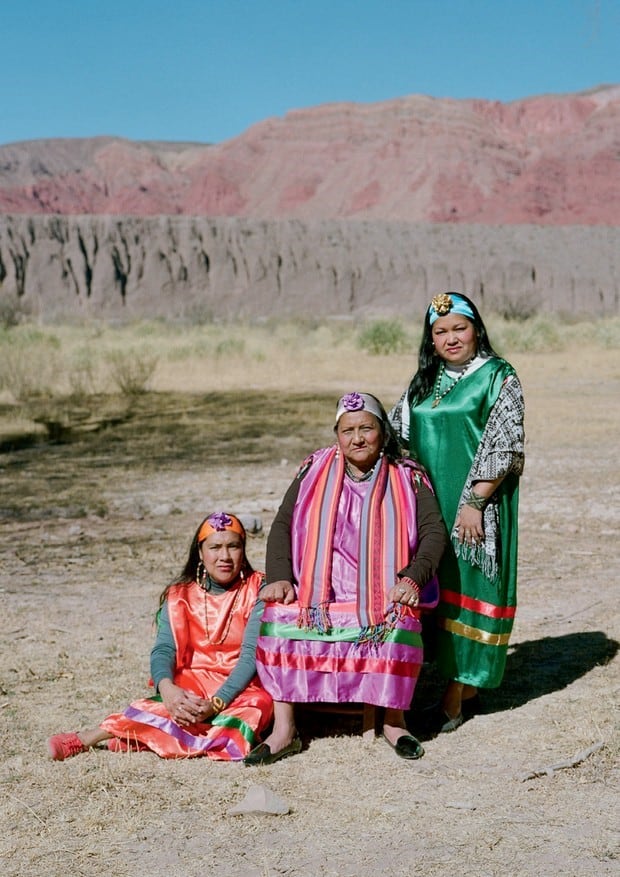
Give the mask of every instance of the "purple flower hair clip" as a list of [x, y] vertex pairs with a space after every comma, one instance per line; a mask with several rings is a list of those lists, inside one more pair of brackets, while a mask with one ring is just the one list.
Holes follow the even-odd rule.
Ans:
[[365, 406], [365, 401], [361, 394], [354, 392], [342, 397], [341, 403], [345, 410], [349, 412], [363, 410]]
[[343, 414], [365, 411], [373, 414], [380, 422], [384, 422], [385, 414], [381, 409], [381, 406], [377, 399], [371, 395], [363, 393], [351, 392], [341, 397], [337, 405], [336, 416], [336, 425]]
[[213, 529], [219, 532], [223, 531], [232, 524], [232, 520], [230, 516], [222, 512], [217, 512], [208, 517], [207, 521]]

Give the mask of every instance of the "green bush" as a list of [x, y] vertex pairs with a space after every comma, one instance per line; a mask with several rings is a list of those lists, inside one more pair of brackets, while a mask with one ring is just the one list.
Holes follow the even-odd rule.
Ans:
[[410, 346], [409, 338], [400, 322], [393, 320], [377, 320], [363, 328], [358, 337], [358, 346], [366, 352], [372, 355], [384, 355], [405, 352]]

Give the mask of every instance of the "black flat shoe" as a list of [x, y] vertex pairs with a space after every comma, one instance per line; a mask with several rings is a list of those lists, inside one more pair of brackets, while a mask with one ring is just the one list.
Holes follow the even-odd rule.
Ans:
[[421, 758], [424, 754], [424, 748], [416, 738], [409, 734], [404, 734], [398, 738], [394, 745], [384, 735], [384, 739], [396, 753], [400, 757], [404, 759], [412, 760]]
[[280, 760], [300, 753], [302, 749], [302, 741], [298, 735], [285, 747], [274, 753], [272, 753], [269, 745], [265, 743], [260, 744], [250, 751], [243, 761], [246, 766], [269, 765], [274, 763]]

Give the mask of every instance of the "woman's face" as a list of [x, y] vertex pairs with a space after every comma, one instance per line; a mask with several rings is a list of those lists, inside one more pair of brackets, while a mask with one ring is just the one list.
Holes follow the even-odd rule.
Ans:
[[215, 583], [222, 585], [228, 584], [237, 578], [243, 564], [244, 556], [244, 543], [242, 538], [238, 533], [228, 530], [211, 533], [200, 545], [199, 550], [201, 558], [208, 574]]
[[355, 471], [362, 473], [366, 473], [374, 466], [378, 459], [383, 445], [384, 435], [379, 421], [372, 413], [365, 411], [356, 411], [343, 414], [339, 419], [336, 430], [338, 444], [349, 466]]
[[462, 366], [477, 353], [477, 336], [473, 323], [466, 317], [459, 314], [448, 314], [436, 319], [431, 329], [433, 344], [438, 355], [449, 365]]

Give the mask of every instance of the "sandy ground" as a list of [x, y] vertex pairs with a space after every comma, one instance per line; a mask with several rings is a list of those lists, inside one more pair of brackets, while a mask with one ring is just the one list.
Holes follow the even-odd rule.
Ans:
[[[150, 875], [239, 877], [399, 875], [610, 875], [619, 873], [618, 814], [618, 639], [619, 520], [617, 447], [620, 364], [615, 351], [589, 351], [512, 357], [525, 385], [527, 408], [527, 465], [522, 484], [520, 602], [504, 686], [486, 697], [487, 710], [450, 735], [427, 741], [425, 758], [411, 764], [398, 759], [383, 740], [364, 741], [354, 720], [345, 734], [336, 720], [322, 716], [320, 733], [304, 727], [305, 749], [299, 756], [262, 769], [198, 760], [167, 762], [149, 754], [119, 755], [100, 749], [59, 764], [46, 758], [46, 736], [91, 725], [145, 691], [153, 615], [159, 591], [180, 567], [195, 523], [205, 511], [222, 506], [260, 516], [267, 528], [298, 460], [320, 440], [320, 428], [297, 429], [299, 441], [280, 435], [269, 455], [239, 453], [232, 462], [210, 453], [208, 441], [184, 455], [146, 453], [137, 445], [108, 438], [4, 454], [0, 457], [1, 555], [0, 607], [4, 632], [0, 648], [1, 811], [0, 849], [2, 875]], [[285, 816], [228, 814], [254, 784], [266, 785], [286, 801], [291, 811]], [[414, 713], [434, 692], [430, 667], [416, 697]], [[250, 541], [250, 556], [260, 567], [266, 542], [261, 534]], [[382, 390], [387, 403], [396, 399], [401, 383], [386, 376]]]

